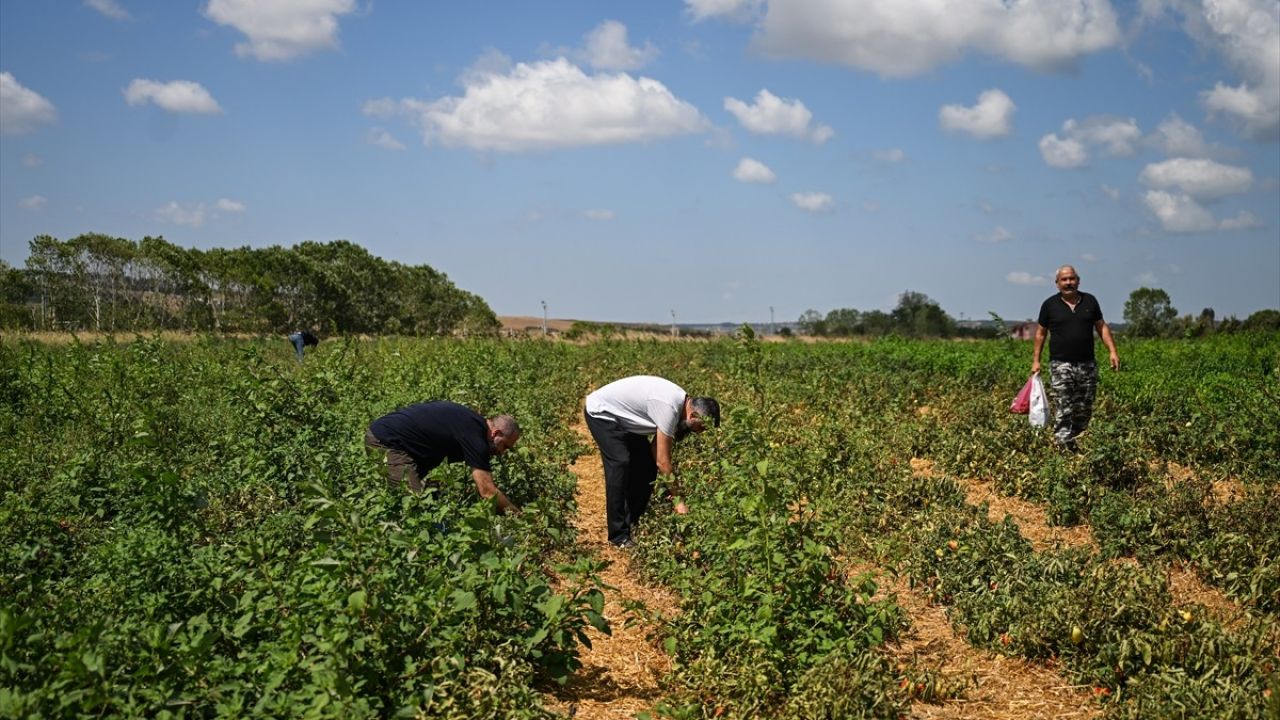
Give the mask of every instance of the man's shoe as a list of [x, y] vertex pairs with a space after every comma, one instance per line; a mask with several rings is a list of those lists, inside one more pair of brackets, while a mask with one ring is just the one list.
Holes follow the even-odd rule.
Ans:
[[627, 537], [617, 541], [610, 541], [614, 546], [621, 549], [625, 549], [633, 547], [634, 543], [631, 538]]

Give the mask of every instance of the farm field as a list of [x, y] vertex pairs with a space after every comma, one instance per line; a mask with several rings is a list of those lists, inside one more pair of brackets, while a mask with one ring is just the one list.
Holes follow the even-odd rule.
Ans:
[[[950, 717], [1275, 718], [1280, 711], [1280, 335], [1119, 342], [1124, 369], [1102, 373], [1094, 422], [1074, 453], [1063, 453], [1007, 407], [1030, 367], [1030, 343], [1011, 341], [762, 342], [748, 333], [711, 342], [367, 339], [329, 339], [299, 364], [283, 340], [145, 338], [47, 344], [11, 335], [0, 344], [0, 717], [120, 717], [767, 718]], [[715, 395], [725, 408], [722, 428], [682, 441], [675, 455], [691, 512], [677, 517], [656, 499], [628, 552], [604, 547], [598, 457], [581, 428], [581, 401], [590, 390], [623, 375], [662, 374], [695, 394]], [[516, 416], [525, 430], [518, 447], [495, 464], [496, 483], [526, 512], [503, 518], [478, 501], [461, 465], [437, 469], [438, 491], [416, 496], [387, 491], [379, 461], [362, 444], [369, 421], [399, 406], [435, 397]]]

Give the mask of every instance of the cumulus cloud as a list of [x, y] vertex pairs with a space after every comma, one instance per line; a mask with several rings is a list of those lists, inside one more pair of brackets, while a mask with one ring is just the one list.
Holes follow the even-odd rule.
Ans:
[[9, 72], [0, 72], [0, 133], [13, 135], [22, 134], [35, 130], [56, 120], [57, 114], [53, 104], [37, 93], [23, 86]]
[[375, 146], [388, 150], [401, 151], [406, 149], [402, 143], [386, 130], [381, 128], [371, 128], [367, 135], [367, 142]]
[[1179, 190], [1183, 193], [1198, 200], [1215, 200], [1230, 195], [1247, 192], [1252, 185], [1253, 177], [1250, 168], [1227, 165], [1204, 159], [1177, 158], [1146, 166], [1140, 176], [1141, 181], [1149, 187], [1159, 190]]
[[1086, 164], [1088, 160], [1088, 154], [1086, 148], [1080, 141], [1069, 138], [1060, 138], [1055, 134], [1049, 134], [1042, 137], [1038, 144], [1039, 149], [1043, 159], [1050, 166], [1060, 168], [1073, 168], [1080, 167]]
[[1099, 188], [1107, 197], [1113, 201], [1119, 201], [1121, 193], [1119, 189], [1109, 185], [1103, 184]]
[[1188, 195], [1181, 193], [1171, 193], [1159, 190], [1149, 190], [1144, 197], [1145, 205], [1156, 217], [1166, 231], [1179, 233], [1200, 232], [1212, 229], [1215, 225], [1215, 221], [1211, 213]]
[[989, 89], [980, 94], [976, 106], [947, 105], [941, 108], [938, 119], [944, 129], [955, 132], [962, 132], [979, 139], [990, 139], [1007, 135], [1012, 131], [1012, 120], [1016, 107], [1008, 95], [998, 89]]
[[627, 27], [617, 20], [606, 20], [585, 36], [585, 48], [576, 55], [596, 69], [607, 70], [636, 70], [653, 61], [658, 55], [658, 49], [648, 42], [641, 48], [629, 46]]
[[195, 227], [201, 226], [206, 218], [206, 209], [203, 203], [182, 205], [173, 200], [152, 212], [157, 220], [174, 224]]
[[1222, 220], [1219, 224], [1219, 228], [1225, 230], [1243, 230], [1259, 228], [1263, 226], [1262, 222], [1250, 212], [1241, 210], [1234, 218], [1227, 218]]
[[1037, 275], [1024, 271], [1013, 271], [1006, 274], [1006, 281], [1012, 284], [1024, 286], [1041, 286], [1049, 284], [1049, 279], [1041, 275]]
[[819, 192], [812, 192], [808, 193], [794, 193], [789, 197], [795, 205], [801, 209], [813, 213], [819, 213], [831, 210], [834, 206], [834, 200], [830, 194]]
[[181, 80], [165, 83], [139, 78], [132, 81], [123, 91], [126, 102], [132, 107], [150, 102], [167, 111], [178, 113], [213, 114], [222, 112], [222, 108], [204, 87], [196, 82]]
[[766, 89], [761, 89], [752, 105], [732, 97], [725, 97], [724, 108], [735, 116], [744, 128], [755, 134], [779, 134], [808, 140], [820, 144], [831, 138], [835, 132], [828, 126], [819, 124], [810, 126], [814, 116], [800, 100], [779, 98]]
[[132, 16], [115, 0], [85, 0], [84, 5], [98, 12], [104, 16], [116, 20], [130, 20]]
[[1186, 122], [1178, 114], [1173, 113], [1159, 124], [1156, 129], [1147, 138], [1148, 143], [1169, 157], [1205, 158], [1217, 153], [1204, 139], [1200, 130], [1192, 124]]
[[705, 131], [710, 124], [693, 105], [674, 96], [661, 82], [644, 77], [636, 78], [623, 73], [589, 75], [563, 57], [552, 61], [518, 64], [505, 73], [474, 70], [463, 76], [464, 94], [431, 101], [404, 99], [398, 105], [384, 99], [364, 103], [365, 114], [376, 115], [394, 107], [420, 126], [425, 142], [507, 152], [646, 141]]
[[[1043, 0], [1036, 2], [996, 2], [989, 0], [831, 0], [771, 0], [758, 23], [753, 46], [771, 57], [800, 58], [849, 66], [891, 77], [916, 76], [974, 51], [1037, 69], [1056, 70], [1070, 68], [1083, 56], [1120, 45], [1123, 38], [1109, 0]], [[743, 3], [688, 0], [695, 18], [747, 13]]]
[[23, 166], [27, 168], [34, 168], [42, 166], [44, 163], [44, 159], [39, 155], [32, 153], [27, 153], [23, 155], [21, 162]]
[[42, 209], [48, 202], [46, 197], [39, 195], [34, 195], [20, 199], [18, 202], [19, 207], [23, 209], [34, 211]]
[[235, 28], [246, 36], [248, 42], [236, 43], [235, 52], [242, 57], [251, 57], [264, 61], [278, 61], [289, 60], [315, 51], [337, 48], [338, 17], [354, 12], [356, 8], [356, 0], [273, 0], [267, 3], [256, 0], [210, 0], [204, 10], [204, 15], [214, 22]]
[[1280, 5], [1273, 0], [1205, 0], [1199, 3], [1188, 0], [1174, 0], [1171, 4], [1183, 12], [1186, 32], [1201, 45], [1220, 54], [1239, 75], [1239, 83], [1218, 81], [1213, 87], [1202, 92], [1201, 101], [1211, 115], [1227, 117], [1243, 136], [1257, 140], [1280, 140]]
[[1061, 136], [1054, 133], [1043, 136], [1039, 143], [1040, 152], [1047, 165], [1060, 168], [1080, 167], [1088, 163], [1090, 147], [1098, 148], [1105, 156], [1131, 156], [1135, 154], [1138, 143], [1142, 140], [1142, 132], [1133, 118], [1124, 119], [1106, 115], [1098, 115], [1079, 120], [1071, 118], [1062, 123]]
[[610, 221], [615, 218], [615, 214], [613, 210], [601, 208], [594, 208], [583, 211], [583, 216], [588, 219], [598, 221]]
[[739, 181], [749, 183], [761, 183], [768, 184], [776, 181], [776, 174], [764, 164], [751, 158], [742, 158], [733, 172], [733, 177]]
[[225, 198], [220, 198], [215, 205], [218, 210], [229, 213], [242, 213], [246, 211], [246, 206], [241, 202], [232, 200]]
[[686, 0], [686, 11], [695, 22], [711, 18], [715, 18], [735, 22], [742, 22], [750, 20], [757, 15], [763, 5], [763, 0]]

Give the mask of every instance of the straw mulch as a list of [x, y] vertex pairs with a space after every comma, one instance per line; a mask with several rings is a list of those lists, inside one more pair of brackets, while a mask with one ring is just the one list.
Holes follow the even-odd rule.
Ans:
[[[1029, 540], [1037, 551], [1063, 546], [1069, 547], [1084, 546], [1097, 548], [1090, 529], [1087, 525], [1065, 527], [1051, 525], [1044, 508], [1038, 504], [1014, 497], [1005, 496], [996, 491], [992, 482], [974, 478], [956, 480], [966, 494], [966, 502], [976, 507], [987, 503], [989, 520], [1000, 522], [1009, 515], [1019, 527], [1021, 534]], [[918, 476], [933, 476], [937, 474], [933, 461], [922, 458], [911, 458], [910, 463], [913, 473]]]
[[953, 627], [943, 607], [931, 604], [900, 578], [882, 576], [877, 578], [882, 590], [907, 612], [911, 625], [906, 635], [887, 647], [890, 657], [902, 663], [937, 669], [944, 677], [968, 681], [968, 687], [962, 696], [935, 705], [917, 701], [911, 705], [910, 717], [930, 720], [969, 719], [1009, 720], [1029, 718], [1058, 718], [1070, 720], [1098, 717], [1102, 712], [1093, 700], [1091, 687], [1070, 685], [1054, 667], [974, 648]]
[[[579, 514], [575, 520], [581, 550], [611, 561], [600, 576], [613, 590], [607, 590], [604, 614], [611, 627], [611, 637], [588, 628], [592, 648], [581, 648], [582, 668], [562, 687], [551, 688], [547, 697], [548, 705], [577, 719], [596, 720], [633, 717], [637, 712], [651, 710], [662, 696], [660, 681], [670, 670], [671, 660], [650, 637], [652, 630], [623, 607], [623, 600], [639, 601], [651, 612], [673, 617], [679, 610], [678, 600], [670, 592], [641, 583], [631, 570], [629, 552], [616, 548], [607, 542], [603, 470], [598, 452], [593, 452], [577, 459], [572, 471], [578, 476], [577, 499]], [[577, 428], [594, 449], [594, 444], [583, 424]]]

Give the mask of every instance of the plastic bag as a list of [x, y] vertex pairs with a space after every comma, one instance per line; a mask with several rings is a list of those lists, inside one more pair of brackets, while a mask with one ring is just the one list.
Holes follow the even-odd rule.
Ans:
[[1036, 427], [1043, 427], [1047, 424], [1048, 402], [1044, 386], [1039, 374], [1033, 374], [1029, 381], [1032, 385], [1030, 394], [1029, 411], [1029, 422]]
[[1011, 412], [1019, 414], [1028, 414], [1030, 409], [1030, 402], [1033, 385], [1033, 380], [1038, 376], [1032, 375], [1017, 394], [1009, 408]]

